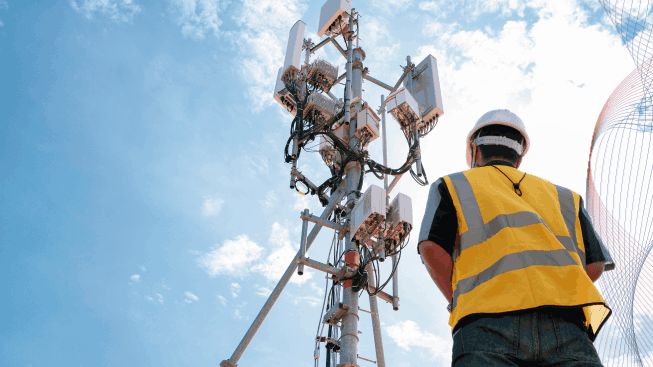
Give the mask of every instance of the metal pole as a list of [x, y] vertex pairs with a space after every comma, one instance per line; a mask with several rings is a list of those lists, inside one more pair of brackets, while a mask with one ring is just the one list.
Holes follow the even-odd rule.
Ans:
[[[298, 260], [300, 257], [299, 251], [287, 269], [257, 316], [229, 360], [222, 361], [220, 367], [235, 367], [244, 352], [266, 317], [293, 274], [298, 264]], [[331, 196], [329, 204], [322, 213], [321, 218], [327, 219], [336, 206], [342, 199], [346, 189], [341, 185]], [[306, 243], [306, 251], [307, 251], [323, 226], [316, 224], [313, 228], [308, 236]]]
[[[340, 363], [337, 367], [357, 367], [358, 322], [359, 320], [358, 311], [358, 292], [354, 292], [351, 284], [343, 287], [343, 303], [349, 305], [349, 310], [343, 317], [341, 323], [342, 327], [341, 344]], [[348, 37], [347, 48], [347, 64], [346, 71], [347, 73], [345, 91], [345, 120], [349, 125], [349, 143], [352, 148], [356, 143], [356, 121], [351, 121], [351, 103], [352, 87], [356, 96], [360, 96], [360, 92], [362, 88], [362, 69], [357, 69], [355, 74], [352, 69], [353, 53], [353, 33]], [[348, 164], [346, 171], [346, 179], [348, 196], [347, 201], [348, 208], [352, 209], [357, 198], [357, 189], [360, 176], [362, 174], [360, 164], [353, 162]], [[348, 232], [345, 237], [345, 253], [352, 251], [357, 251], [357, 245], [351, 241], [352, 232]], [[353, 31], [354, 21], [354, 17], [352, 13], [349, 19], [349, 29]], [[351, 222], [351, 210], [347, 215], [347, 223]], [[358, 50], [357, 57], [363, 57]], [[357, 67], [363, 65], [357, 63]]]
[[419, 177], [423, 176], [422, 175], [421, 155], [419, 141], [419, 133], [416, 125], [414, 129], [414, 134], [415, 144], [417, 144], [416, 159], [416, 175]]
[[[292, 164], [292, 166], [290, 176], [290, 185], [289, 183], [290, 189], [294, 189], [295, 187], [295, 177], [293, 173], [294, 170], [296, 170], [297, 164], [297, 160], [294, 160]], [[293, 141], [293, 144], [295, 144], [295, 138]], [[294, 148], [293, 146], [293, 150], [294, 152]]]
[[392, 265], [395, 270], [392, 281], [393, 293], [392, 299], [393, 309], [394, 311], [398, 311], [399, 307], [398, 281], [398, 270], [399, 270], [397, 266], [397, 255], [392, 256]]
[[[381, 112], [382, 120], [382, 132], [383, 138], [382, 136], [383, 150], [383, 165], [387, 167], [388, 166], [387, 155], [387, 143], [386, 120], [385, 96], [381, 94], [381, 104], [382, 108]], [[386, 173], [384, 176], [384, 188], [387, 193], [388, 187], [388, 176]], [[386, 205], [390, 204], [389, 203], [389, 198], [386, 197]]]
[[[308, 220], [303, 218], [300, 246], [299, 254], [300, 258], [304, 258], [306, 253], [306, 240], [308, 224]], [[297, 270], [298, 275], [303, 275], [304, 271], [304, 264], [300, 263]], [[303, 212], [304, 216], [308, 216], [310, 211], [306, 208]]]
[[[385, 367], [385, 363], [382, 338], [381, 327], [379, 319], [379, 314], [378, 307], [377, 296], [369, 296], [370, 307], [372, 322], [375, 345], [377, 364], [380, 367]], [[369, 286], [370, 285], [376, 289], [375, 281], [374, 270], [371, 263], [368, 263], [367, 268]]]
[[[382, 111], [381, 109], [382, 121], [383, 143], [383, 158], [384, 166], [388, 166], [387, 157], [387, 142], [386, 121], [385, 98], [383, 94], [381, 97]], [[393, 275], [392, 282], [393, 296], [392, 298], [393, 310], [397, 311], [399, 307], [398, 286], [398, 269], [396, 269]], [[384, 174], [384, 187], [387, 194], [389, 189], [388, 180], [388, 176]], [[392, 262], [393, 270], [397, 265], [397, 255], [392, 255]], [[390, 200], [389, 195], [386, 194], [386, 205], [389, 205]], [[397, 176], [393, 181], [394, 185], [398, 181], [401, 176]]]
[[[422, 177], [422, 170], [420, 150], [419, 141], [419, 133], [417, 127], [417, 121], [415, 121], [414, 134], [415, 144], [417, 144], [417, 149], [415, 162], [416, 164], [416, 172], [417, 177]], [[411, 66], [411, 57], [407, 55], [407, 67], [410, 71], [409, 73], [411, 92], [414, 93], [414, 89], [413, 84], [414, 80], [413, 78], [414, 74], [414, 70]], [[419, 114], [419, 111], [415, 111], [418, 113]], [[419, 115], [418, 117], [419, 120]]]
[[310, 39], [306, 40], [304, 40], [304, 45], [306, 48], [304, 64], [307, 67], [310, 61], [310, 54], [312, 53], [311, 46], [312, 43]]

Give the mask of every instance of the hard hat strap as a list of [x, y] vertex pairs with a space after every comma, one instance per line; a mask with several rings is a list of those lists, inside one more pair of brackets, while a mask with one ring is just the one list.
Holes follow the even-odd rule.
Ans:
[[509, 138], [501, 136], [482, 136], [473, 141], [477, 145], [500, 145], [508, 147], [514, 150], [521, 156], [523, 152], [523, 146], [518, 142]]

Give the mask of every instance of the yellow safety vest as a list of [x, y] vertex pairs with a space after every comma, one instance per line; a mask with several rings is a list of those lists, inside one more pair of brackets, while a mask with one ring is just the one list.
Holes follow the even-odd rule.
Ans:
[[518, 182], [524, 174], [515, 168], [504, 166], [497, 166], [508, 178], [494, 167], [487, 166], [469, 170], [444, 177], [457, 213], [458, 234], [453, 256], [454, 262], [452, 280], [453, 293], [452, 308], [449, 323], [452, 328], [465, 316], [486, 313], [499, 313], [529, 309], [545, 306], [582, 306], [589, 337], [593, 341], [601, 327], [610, 315], [611, 311], [585, 271], [585, 248], [579, 219], [580, 196], [572, 191], [528, 174], [521, 183], [522, 196], [517, 195], [511, 181]]

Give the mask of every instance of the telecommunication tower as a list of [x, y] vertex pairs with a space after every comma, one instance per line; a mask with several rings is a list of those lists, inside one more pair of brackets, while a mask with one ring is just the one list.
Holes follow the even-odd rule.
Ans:
[[[434, 128], [443, 113], [437, 62], [430, 54], [418, 65], [413, 64], [409, 56], [400, 79], [392, 86], [375, 79], [363, 65], [365, 53], [360, 46], [360, 15], [351, 5], [351, 0], [329, 0], [321, 7], [318, 35], [324, 38], [316, 45], [309, 39], [304, 39], [306, 24], [299, 20], [291, 29], [283, 66], [279, 69], [273, 95], [275, 99], [294, 116], [290, 136], [284, 149], [285, 162], [290, 164], [290, 188], [305, 194], [317, 195], [324, 208], [320, 216], [312, 214], [307, 209], [300, 213], [302, 224], [300, 249], [230, 358], [221, 362], [220, 367], [235, 367], [257, 331], [295, 271], [301, 276], [307, 266], [327, 273], [331, 287], [327, 292], [316, 339], [315, 364], [319, 363], [321, 342], [326, 344], [326, 366], [356, 367], [359, 358], [385, 366], [377, 297], [392, 304], [394, 310], [399, 310], [398, 269], [402, 249], [406, 246], [413, 225], [411, 198], [400, 192], [391, 202], [389, 194], [407, 171], [421, 185], [429, 184], [420, 157], [420, 140]], [[376, 362], [358, 356], [358, 331], [360, 291], [368, 291], [376, 355]], [[332, 175], [322, 184], [316, 185], [297, 169], [301, 151], [319, 137], [319, 153]], [[408, 143], [409, 149], [405, 163], [397, 169], [388, 168], [387, 158], [386, 110], [395, 118]], [[308, 258], [307, 252], [323, 226], [335, 231], [329, 257], [325, 263]], [[375, 112], [363, 98], [362, 91], [363, 79], [390, 91], [387, 100], [382, 94], [380, 108]], [[346, 70], [338, 76], [338, 67], [323, 59], [310, 57], [327, 43], [333, 45], [346, 60]], [[380, 136], [383, 142], [383, 165], [369, 158], [368, 145]], [[391, 276], [382, 284], [378, 269], [388, 256], [392, 259]], [[372, 185], [362, 194], [364, 177], [367, 172], [384, 181], [384, 188]], [[345, 80], [343, 98], [339, 99], [331, 93], [331, 88]], [[392, 294], [382, 291], [392, 280]], [[340, 46], [339, 37], [344, 40], [345, 47]], [[308, 232], [309, 221], [315, 224]], [[388, 184], [388, 176], [394, 176], [392, 182]]]

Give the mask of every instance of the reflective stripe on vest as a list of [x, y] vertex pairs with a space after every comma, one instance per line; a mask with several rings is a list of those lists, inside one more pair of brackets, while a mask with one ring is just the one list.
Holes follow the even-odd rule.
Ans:
[[570, 236], [556, 236], [561, 243], [570, 251], [576, 251], [580, 258], [584, 269], [586, 269], [586, 260], [584, 251], [581, 250], [577, 242], [576, 229], [576, 220], [578, 216], [576, 212], [573, 194], [570, 190], [556, 185], [562, 215], [568, 230]]
[[505, 256], [491, 266], [475, 276], [469, 277], [458, 281], [456, 289], [453, 294], [452, 309], [455, 309], [458, 297], [462, 294], [468, 293], [478, 286], [501, 274], [511, 271], [525, 268], [531, 266], [537, 265], [556, 266], [566, 266], [578, 264], [574, 258], [570, 256], [566, 249], [559, 249], [561, 250], [547, 251], [529, 250], [511, 254]]
[[[578, 265], [578, 263], [568, 252], [576, 252], [581, 260], [581, 265], [586, 268], [584, 252], [578, 247], [575, 228], [576, 218], [575, 204], [573, 193], [565, 188], [556, 186], [562, 215], [570, 236], [555, 236], [565, 249], [549, 251], [537, 251], [529, 250], [507, 255], [489, 267], [478, 274], [458, 281], [453, 297], [452, 308], [455, 309], [458, 297], [473, 290], [474, 288], [500, 274], [514, 270], [522, 269], [534, 265], [561, 266]], [[500, 232], [504, 228], [516, 228], [528, 226], [540, 223], [552, 232], [543, 220], [537, 213], [522, 211], [510, 214], [501, 214], [492, 219], [488, 223], [484, 223], [480, 209], [470, 183], [463, 172], [459, 172], [449, 176], [454, 187], [463, 212], [463, 216], [467, 225], [468, 230], [460, 235], [460, 244], [453, 252], [453, 262], [457, 259], [462, 251], [481, 244]]]

